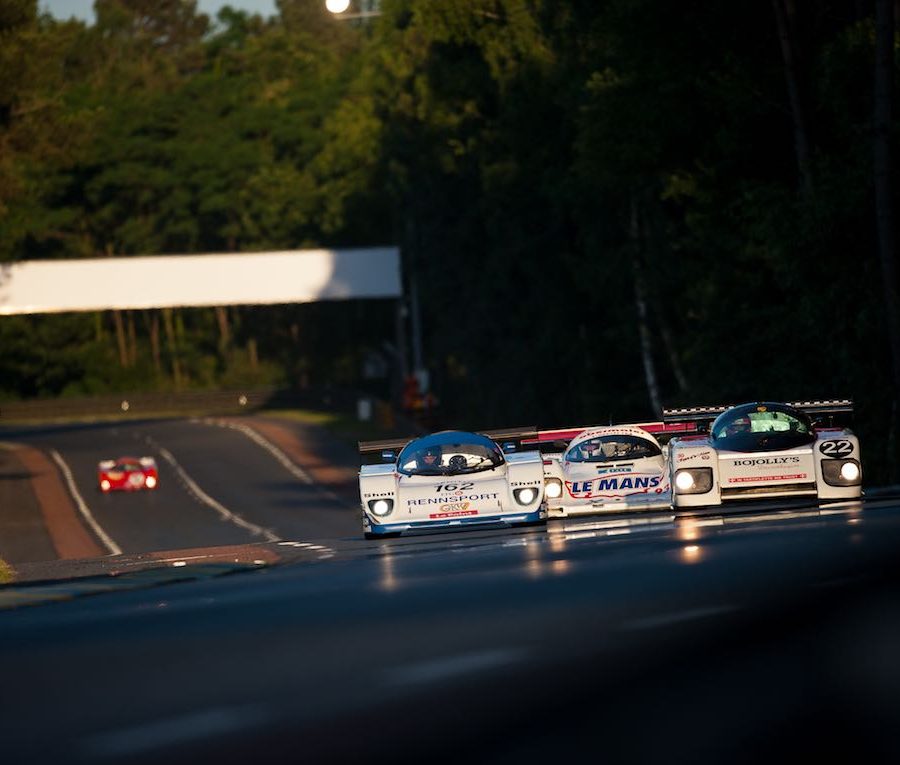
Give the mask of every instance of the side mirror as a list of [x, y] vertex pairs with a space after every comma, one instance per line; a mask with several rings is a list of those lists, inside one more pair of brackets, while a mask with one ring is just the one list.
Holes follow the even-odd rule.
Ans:
[[383, 463], [392, 463], [396, 461], [397, 456], [395, 450], [383, 450], [381, 453], [381, 459]]

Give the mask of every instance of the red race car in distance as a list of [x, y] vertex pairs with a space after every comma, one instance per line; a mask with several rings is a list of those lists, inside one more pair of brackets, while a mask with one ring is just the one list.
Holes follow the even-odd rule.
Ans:
[[101, 492], [107, 492], [117, 490], [124, 490], [128, 491], [158, 488], [158, 473], [155, 459], [151, 457], [120, 457], [119, 459], [101, 461], [98, 465], [98, 482]]

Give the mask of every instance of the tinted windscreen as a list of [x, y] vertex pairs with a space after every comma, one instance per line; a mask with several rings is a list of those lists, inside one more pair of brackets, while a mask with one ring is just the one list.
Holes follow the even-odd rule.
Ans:
[[763, 451], [771, 449], [785, 449], [810, 443], [814, 438], [812, 424], [806, 415], [789, 407], [755, 406], [744, 406], [735, 408], [724, 413], [717, 418], [712, 427], [712, 437], [717, 447], [739, 451]]
[[596, 437], [582, 441], [572, 447], [566, 455], [565, 459], [572, 462], [605, 462], [621, 460], [630, 460], [661, 455], [660, 447], [652, 441], [637, 436], [625, 435], [609, 435]]
[[502, 453], [497, 445], [487, 438], [473, 434], [460, 434], [436, 434], [413, 442], [404, 449], [398, 461], [398, 468], [401, 473], [408, 475], [456, 475], [489, 470], [502, 465], [504, 461]]

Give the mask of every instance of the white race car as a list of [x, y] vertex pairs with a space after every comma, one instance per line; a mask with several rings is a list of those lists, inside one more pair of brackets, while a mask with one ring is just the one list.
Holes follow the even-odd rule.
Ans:
[[516, 452], [523, 437], [536, 435], [532, 430], [501, 431], [486, 435], [462, 431], [444, 431], [415, 439], [359, 443], [362, 456], [378, 453], [384, 464], [362, 464], [359, 475], [363, 530], [366, 538], [396, 536], [404, 532], [424, 529], [494, 525], [514, 526], [546, 523], [542, 458], [539, 451]]
[[[680, 424], [669, 426], [661, 422], [539, 431], [536, 440], [544, 452], [544, 477], [549, 517], [555, 517], [670, 507], [671, 497], [666, 446], [661, 443], [677, 432], [683, 432], [685, 427]], [[695, 426], [689, 425], [690, 432], [695, 432]]]
[[835, 424], [835, 419], [852, 413], [852, 401], [841, 400], [785, 403], [759, 402], [730, 407], [710, 407], [664, 410], [664, 421], [670, 424], [697, 423], [701, 428], [708, 427], [708, 433], [674, 439], [669, 445], [669, 465], [674, 508], [718, 505], [732, 500], [797, 496], [816, 496], [822, 500], [852, 499], [861, 497], [862, 476], [858, 438], [848, 429]]

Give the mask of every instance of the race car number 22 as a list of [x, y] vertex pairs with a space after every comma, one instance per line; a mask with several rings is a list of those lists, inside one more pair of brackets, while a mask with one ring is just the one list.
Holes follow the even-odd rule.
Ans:
[[473, 489], [475, 483], [471, 482], [458, 483], [460, 484], [454, 483], [440, 484], [436, 486], [436, 492], [438, 493], [456, 491], [467, 491]]
[[829, 457], [840, 457], [848, 455], [853, 452], [853, 444], [848, 440], [843, 439], [841, 440], [825, 441], [820, 444], [819, 448], [822, 453]]

